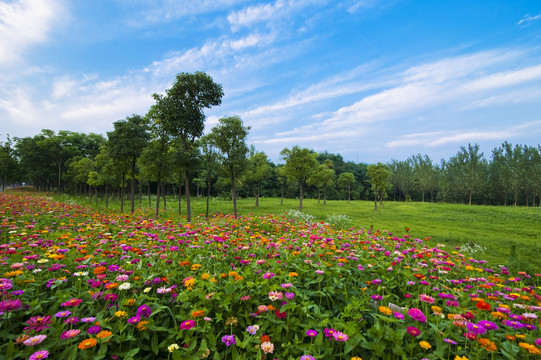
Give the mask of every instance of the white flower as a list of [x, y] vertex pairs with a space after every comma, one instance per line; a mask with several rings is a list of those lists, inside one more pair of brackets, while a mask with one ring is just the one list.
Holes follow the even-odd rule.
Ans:
[[120, 290], [126, 290], [130, 289], [131, 285], [130, 283], [125, 283], [121, 284], [118, 288]]
[[48, 259], [41, 259], [36, 262], [40, 263], [45, 263], [49, 261]]
[[151, 291], [151, 287], [148, 287], [144, 289], [143, 292], [146, 293], [150, 292]]
[[168, 346], [168, 350], [171, 354], [175, 349], [179, 349], [179, 345], [175, 343]]

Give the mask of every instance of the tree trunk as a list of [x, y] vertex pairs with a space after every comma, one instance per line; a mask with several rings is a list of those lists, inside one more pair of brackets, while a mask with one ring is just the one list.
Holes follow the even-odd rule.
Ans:
[[303, 212], [302, 211], [302, 208], [303, 194], [302, 180], [299, 180], [300, 197], [299, 198], [300, 202], [299, 200], [299, 211]]
[[156, 202], [155, 215], [156, 219], [159, 215], [160, 196], [160, 192], [161, 182], [162, 181], [158, 180], [157, 189], [157, 197]]
[[472, 199], [473, 191], [470, 190], [469, 193], [469, 205], [473, 204], [472, 203]]
[[59, 161], [58, 166], [58, 179], [57, 192], [60, 192], [61, 180], [61, 161]]
[[162, 185], [163, 187], [163, 193], [164, 207], [165, 212], [167, 209], [167, 205], [166, 201], [167, 195], [167, 184]]
[[124, 191], [125, 177], [125, 173], [123, 173], [122, 176], [122, 180], [121, 197], [121, 212], [123, 212], [124, 202]]
[[282, 182], [281, 187], [281, 205], [280, 203], [281, 207], [283, 205], [284, 193], [284, 185]]
[[324, 190], [324, 205], [326, 205], [326, 196], [327, 190], [327, 186], [325, 183]]
[[422, 190], [422, 201], [424, 204], [424, 198], [425, 192], [426, 191]]
[[182, 199], [181, 192], [181, 177], [179, 177], [178, 188], [178, 214], [181, 215], [181, 197]]
[[133, 215], [134, 211], [134, 202], [135, 184], [135, 175], [136, 163], [135, 158], [132, 162], [132, 169], [131, 190], [130, 194], [131, 206], [131, 212]]
[[190, 196], [190, 181], [188, 169], [185, 169], [185, 194], [186, 198], [187, 214], [187, 222], [191, 224], [191, 215]]
[[95, 202], [97, 208], [98, 205], [98, 188], [99, 187], [95, 186]]
[[518, 190], [515, 190], [514, 202], [514, 206], [517, 206], [518, 200]]
[[348, 188], [348, 205], [350, 202], [350, 196], [351, 190], [351, 186], [349, 183]]
[[138, 181], [139, 195], [139, 207], [142, 208], [142, 185], [141, 181]]
[[320, 194], [321, 192], [319, 188], [318, 189], [318, 206], [320, 203], [320, 196], [321, 198]]
[[106, 208], [108, 208], [109, 199], [108, 195], [109, 197], [108, 190], [108, 184], [105, 185], [105, 190], [106, 204]]
[[232, 189], [232, 197], [234, 213], [234, 217], [237, 218], [237, 213], [236, 194], [236, 187], [233, 169], [231, 167], [230, 169], [231, 173]]
[[149, 201], [149, 208], [152, 209], [151, 197], [150, 186], [150, 180], [148, 180], [147, 187], [148, 203]]
[[377, 210], [377, 197], [378, 191], [377, 186], [374, 190], [374, 202], [375, 210]]
[[208, 220], [209, 214], [209, 204], [211, 188], [211, 182], [212, 178], [211, 171], [210, 168], [207, 175], [207, 188], [206, 207], [206, 211], [205, 216]]

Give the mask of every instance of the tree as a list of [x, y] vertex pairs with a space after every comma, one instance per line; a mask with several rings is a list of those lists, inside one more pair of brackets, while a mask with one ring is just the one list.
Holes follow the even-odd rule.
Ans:
[[285, 148], [280, 152], [282, 159], [286, 161], [283, 170], [285, 174], [290, 182], [298, 182], [299, 188], [299, 211], [302, 211], [303, 189], [303, 185], [316, 169], [318, 165], [316, 158], [317, 154], [306, 148], [300, 148], [295, 146], [291, 149]]
[[380, 195], [380, 206], [381, 206], [385, 192], [391, 187], [390, 179], [392, 174], [385, 164], [378, 162], [377, 164], [368, 166], [368, 174], [370, 178], [370, 182], [372, 186], [372, 190], [374, 191], [374, 200], [375, 210], [377, 210], [377, 196]]
[[175, 82], [171, 88], [167, 90], [165, 95], [154, 94], [153, 96], [156, 101], [157, 110], [165, 131], [175, 139], [178, 139], [183, 151], [186, 156], [180, 159], [179, 165], [185, 170], [185, 188], [187, 212], [187, 221], [191, 223], [190, 190], [190, 179], [189, 172], [194, 162], [195, 150], [195, 140], [203, 134], [205, 116], [202, 109], [220, 105], [223, 94], [222, 86], [215, 83], [210, 76], [202, 72], [197, 72], [193, 74], [187, 73], [178, 74]]
[[128, 164], [130, 168], [131, 184], [130, 198], [131, 204], [131, 213], [134, 213], [134, 196], [135, 190], [136, 168], [137, 159], [139, 158], [143, 150], [147, 145], [150, 137], [146, 120], [142, 116], [134, 114], [124, 120], [120, 120], [113, 123], [114, 127], [113, 131], [107, 133], [108, 137], [108, 146], [111, 157], [121, 163]]
[[355, 182], [355, 179], [353, 174], [348, 172], [344, 172], [339, 175], [338, 182], [341, 187], [346, 187], [348, 190], [348, 203], [350, 202], [351, 196], [351, 184]]
[[17, 171], [17, 162], [14, 155], [14, 151], [12, 142], [8, 135], [6, 140], [4, 143], [0, 143], [0, 191], [5, 190], [6, 182], [10, 181], [15, 180]]
[[267, 156], [264, 152], [255, 152], [248, 160], [248, 168], [246, 176], [248, 182], [253, 183], [252, 190], [256, 200], [255, 206], [259, 208], [259, 199], [261, 192], [261, 188], [262, 182], [268, 178], [272, 174], [272, 169], [269, 163]]
[[428, 155], [423, 156], [420, 154], [412, 156], [413, 172], [417, 187], [418, 187], [422, 194], [422, 202], [424, 202], [425, 195], [425, 191], [429, 191], [431, 196], [431, 202], [433, 202], [433, 195], [434, 189], [436, 185], [436, 172], [432, 161]]
[[459, 185], [463, 191], [467, 194], [469, 206], [471, 204], [473, 195], [475, 194], [483, 188], [486, 182], [487, 168], [487, 162], [483, 157], [483, 153], [479, 153], [479, 144], [472, 145], [468, 143], [468, 148], [462, 146], [456, 156], [450, 159], [449, 165], [456, 168], [455, 172], [459, 181]]
[[398, 191], [398, 196], [399, 200], [403, 194], [405, 201], [408, 201], [410, 191], [412, 187], [413, 181], [413, 171], [411, 163], [411, 158], [403, 161], [392, 160], [388, 167], [392, 171], [391, 182], [394, 190], [393, 192], [395, 195]]
[[245, 127], [240, 117], [236, 116], [221, 117], [218, 124], [211, 130], [216, 147], [220, 150], [223, 168], [231, 180], [232, 192], [232, 197], [234, 212], [234, 216], [237, 217], [236, 192], [236, 182], [237, 178], [245, 168], [247, 164], [246, 159], [248, 152], [248, 148], [245, 141], [251, 127]]
[[217, 160], [218, 150], [215, 143], [213, 134], [211, 133], [204, 136], [199, 139], [199, 145], [201, 149], [202, 153], [202, 161], [204, 169], [205, 169], [207, 190], [206, 197], [206, 208], [205, 217], [208, 218], [209, 216], [209, 209], [210, 197], [212, 181], [213, 172], [216, 168], [217, 164]]
[[326, 205], [327, 193], [327, 186], [333, 183], [333, 180], [335, 176], [335, 172], [332, 168], [333, 166], [333, 162], [327, 158], [322, 165], [321, 163], [307, 181], [308, 185], [312, 185], [318, 187], [318, 205], [320, 202], [320, 189], [323, 188], [324, 190], [324, 205]]

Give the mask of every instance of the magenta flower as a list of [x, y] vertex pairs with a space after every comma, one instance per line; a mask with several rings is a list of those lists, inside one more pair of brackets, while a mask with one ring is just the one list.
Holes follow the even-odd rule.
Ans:
[[83, 301], [80, 299], [75, 298], [73, 299], [72, 299], [63, 303], [61, 303], [61, 306], [71, 306], [73, 307], [78, 305]]
[[222, 337], [222, 341], [225, 345], [229, 347], [230, 345], [234, 345], [236, 343], [234, 335], [226, 335]]
[[313, 356], [309, 355], [302, 355], [299, 360], [315, 360], [315, 358]]
[[44, 359], [48, 357], [49, 356], [49, 352], [46, 350], [42, 350], [36, 352], [29, 357], [29, 360], [35, 360]]
[[20, 299], [15, 299], [17, 300], [5, 300], [0, 302], [0, 314], [11, 311], [16, 310], [22, 307], [22, 304]]
[[23, 329], [27, 332], [34, 330], [37, 332], [39, 332], [44, 329], [49, 328], [48, 324], [51, 324], [51, 319], [50, 321], [51, 316], [35, 316], [37, 317], [32, 317], [24, 323], [30, 325], [26, 327]]
[[182, 330], [188, 330], [194, 327], [196, 324], [194, 320], [188, 320], [181, 323], [180, 328]]
[[68, 330], [63, 332], [60, 336], [60, 338], [64, 340], [67, 339], [72, 338], [78, 335], [81, 331], [82, 330], [76, 329], [71, 329], [73, 330]]
[[416, 337], [420, 335], [420, 331], [417, 327], [413, 327], [409, 326], [411, 327], [407, 327], [407, 330], [408, 334], [414, 337]]
[[135, 316], [128, 319], [128, 323], [132, 324], [136, 324], [141, 320], [140, 317], [141, 316]]
[[311, 330], [307, 330], [306, 332], [307, 336], [312, 337], [313, 337], [317, 336], [318, 332], [315, 330], [309, 329]]
[[412, 308], [408, 310], [408, 315], [414, 319], [415, 320], [424, 323], [426, 322], [426, 317], [420, 309], [414, 308]]
[[96, 334], [100, 332], [101, 330], [101, 326], [97, 325], [96, 326], [92, 326], [87, 329], [89, 330], [87, 330], [89, 334]]

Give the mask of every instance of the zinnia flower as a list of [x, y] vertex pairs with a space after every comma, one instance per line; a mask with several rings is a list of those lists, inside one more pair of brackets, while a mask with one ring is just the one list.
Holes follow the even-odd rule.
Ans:
[[274, 349], [274, 344], [270, 342], [263, 342], [261, 345], [261, 349], [263, 350], [265, 354], [272, 353], [273, 353]]
[[307, 330], [306, 332], [307, 336], [312, 337], [313, 337], [317, 336], [318, 332], [315, 330], [309, 329], [311, 330]]
[[46, 335], [38, 335], [29, 338], [23, 342], [24, 345], [29, 346], [33, 346], [38, 345], [44, 341], [47, 337]]
[[414, 337], [416, 337], [420, 335], [420, 330], [416, 327], [407, 327], [407, 330], [408, 334]]
[[420, 341], [419, 344], [423, 349], [427, 350], [431, 348], [431, 346], [428, 342], [424, 341]]
[[412, 308], [408, 310], [408, 315], [413, 318], [413, 319], [423, 323], [427, 322], [426, 321], [426, 317], [420, 309], [414, 308]]
[[343, 341], [343, 342], [347, 341], [349, 337], [346, 334], [339, 331], [335, 331], [333, 334], [333, 338], [338, 341]]
[[192, 328], [196, 325], [196, 322], [193, 320], [188, 320], [181, 323], [180, 328], [182, 330], [188, 330]]
[[81, 331], [80, 329], [73, 329], [65, 331], [60, 335], [60, 338], [64, 340], [67, 339], [72, 338], [78, 335]]
[[49, 356], [49, 352], [46, 350], [42, 350], [36, 352], [29, 357], [29, 360], [35, 360], [44, 359], [48, 357]]
[[234, 335], [226, 335], [222, 337], [222, 341], [225, 345], [229, 347], [230, 345], [234, 345], [236, 343]]
[[78, 346], [79, 349], [88, 349], [97, 345], [97, 340], [93, 338], [89, 338], [82, 341]]
[[24, 323], [30, 325], [26, 327], [23, 329], [28, 331], [26, 332], [30, 332], [32, 330], [36, 330], [34, 331], [39, 332], [44, 329], [49, 328], [48, 324], [51, 324], [51, 319], [50, 321], [51, 316], [35, 316], [37, 317], [32, 317]]

